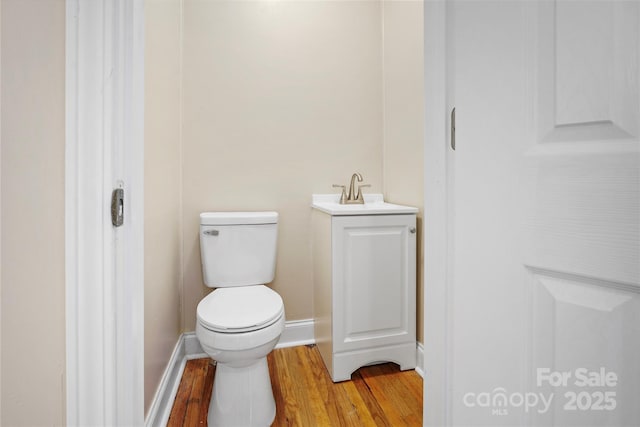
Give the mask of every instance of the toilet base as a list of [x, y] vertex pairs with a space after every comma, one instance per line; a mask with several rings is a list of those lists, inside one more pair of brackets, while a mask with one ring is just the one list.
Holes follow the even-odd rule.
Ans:
[[233, 367], [226, 363], [217, 362], [213, 386], [213, 390], [208, 415], [208, 426], [229, 427], [233, 426], [252, 427], [263, 427], [271, 425], [276, 416], [276, 408], [271, 385], [267, 361], [265, 356], [250, 365], [239, 367]]

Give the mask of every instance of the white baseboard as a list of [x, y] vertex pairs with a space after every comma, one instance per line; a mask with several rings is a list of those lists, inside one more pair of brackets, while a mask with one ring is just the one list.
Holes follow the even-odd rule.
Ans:
[[[296, 346], [313, 344], [315, 343], [314, 332], [314, 323], [313, 319], [304, 319], [285, 322], [285, 328], [276, 347], [277, 348], [283, 348]], [[183, 334], [185, 351], [185, 357], [189, 360], [204, 357], [208, 357], [202, 348], [194, 332], [187, 332]]]
[[416, 352], [417, 360], [416, 358], [417, 364], [415, 370], [423, 379], [424, 377], [424, 347], [422, 343], [418, 342], [416, 344]]
[[178, 339], [153, 400], [146, 418], [145, 423], [145, 427], [153, 427], [166, 426], [180, 382], [186, 362], [185, 348], [183, 334]]
[[282, 348], [305, 345], [315, 344], [314, 329], [314, 319], [305, 319], [303, 320], [285, 321], [285, 328], [276, 347], [277, 348]]
[[201, 358], [207, 358], [208, 356], [203, 350], [197, 337], [195, 332], [186, 332], [182, 334], [183, 342], [184, 340], [185, 354], [185, 359], [189, 360]]

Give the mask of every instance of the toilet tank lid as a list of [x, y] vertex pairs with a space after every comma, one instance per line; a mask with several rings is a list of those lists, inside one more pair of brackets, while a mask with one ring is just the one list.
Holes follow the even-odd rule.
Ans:
[[200, 214], [200, 225], [238, 225], [261, 224], [276, 224], [278, 220], [278, 212], [269, 211], [267, 212], [205, 212]]

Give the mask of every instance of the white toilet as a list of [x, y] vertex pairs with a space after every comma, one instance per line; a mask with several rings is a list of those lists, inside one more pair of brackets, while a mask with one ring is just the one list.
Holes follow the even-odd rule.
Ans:
[[282, 299], [278, 293], [263, 285], [272, 281], [275, 273], [278, 213], [274, 212], [210, 212], [200, 214], [200, 246], [204, 281], [207, 286], [217, 288], [198, 304], [196, 334], [205, 352], [217, 363], [208, 417], [208, 426], [269, 426], [275, 418], [275, 405], [266, 357], [276, 345], [284, 328], [285, 317]]

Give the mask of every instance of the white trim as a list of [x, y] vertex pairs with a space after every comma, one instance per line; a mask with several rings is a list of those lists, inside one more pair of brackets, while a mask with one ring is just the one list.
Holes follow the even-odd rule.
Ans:
[[[284, 330], [275, 349], [315, 344], [314, 329], [314, 319], [304, 319], [300, 320], [286, 321]], [[202, 348], [194, 332], [184, 332], [181, 337], [184, 343], [185, 349], [185, 356], [189, 359], [194, 359], [202, 357], [208, 357]]]
[[303, 320], [285, 321], [285, 328], [276, 347], [277, 349], [282, 348], [305, 345], [315, 344], [314, 327], [314, 319], [305, 319]]
[[195, 332], [187, 332], [182, 334], [183, 339], [185, 348], [185, 356], [188, 360], [206, 357], [209, 356], [204, 352], [196, 335]]
[[419, 375], [424, 379], [424, 347], [422, 343], [418, 342], [416, 342], [416, 360], [417, 362], [415, 370], [418, 374]]
[[[160, 383], [153, 399], [144, 425], [150, 427], [162, 426], [166, 426], [178, 389], [187, 359], [185, 340], [185, 334], [182, 334], [178, 339]], [[193, 334], [194, 339], [196, 334]]]
[[[186, 332], [180, 335], [152, 402], [146, 419], [145, 426], [150, 427], [166, 426], [184, 369], [187, 360], [209, 357], [203, 350], [194, 332]], [[285, 329], [276, 348], [315, 344], [313, 319], [305, 319], [285, 322]]]
[[103, 258], [111, 243], [106, 241], [101, 230], [105, 229], [103, 190], [102, 180], [106, 172], [103, 159], [104, 141], [102, 132], [104, 119], [102, 108], [87, 108], [87, 97], [94, 96], [101, 102], [102, 98], [97, 89], [102, 81], [102, 57], [88, 59], [88, 53], [102, 44], [104, 22], [100, 18], [101, 10], [92, 10], [91, 6], [102, 6], [97, 1], [87, 8], [80, 8], [79, 0], [69, 0], [66, 5], [66, 121], [65, 222], [66, 298], [67, 414], [67, 425], [94, 424], [105, 424], [106, 396], [107, 392], [103, 370], [106, 364], [105, 336], [103, 325], [105, 315], [102, 300], [105, 284], [110, 273], [104, 273]]
[[[65, 210], [66, 324], [66, 416], [68, 425], [143, 425], [143, 270], [142, 233], [143, 85], [143, 0], [97, 0], [89, 2], [82, 0], [66, 0], [66, 103]], [[126, 225], [117, 230], [112, 227], [109, 214], [111, 190], [119, 180], [124, 180], [133, 197], [125, 205]]]
[[424, 396], [429, 396], [423, 400], [423, 425], [428, 426], [445, 426], [451, 423], [450, 361], [452, 357], [450, 343], [452, 329], [450, 319], [451, 308], [448, 296], [448, 237], [450, 233], [448, 226], [448, 199], [447, 159], [449, 151], [448, 142], [448, 98], [450, 94], [447, 87], [447, 1], [424, 1], [425, 113], [424, 176], [424, 218], [423, 235], [424, 253], [424, 301]]
[[117, 292], [117, 388], [117, 425], [129, 425], [142, 426], [144, 422], [144, 0], [120, 0], [118, 9], [119, 19], [117, 39], [119, 43], [119, 55], [118, 59], [121, 63], [122, 82], [118, 108], [119, 116], [121, 154], [117, 157], [121, 162], [121, 176], [125, 184], [125, 218], [120, 255], [122, 269], [121, 286]]

